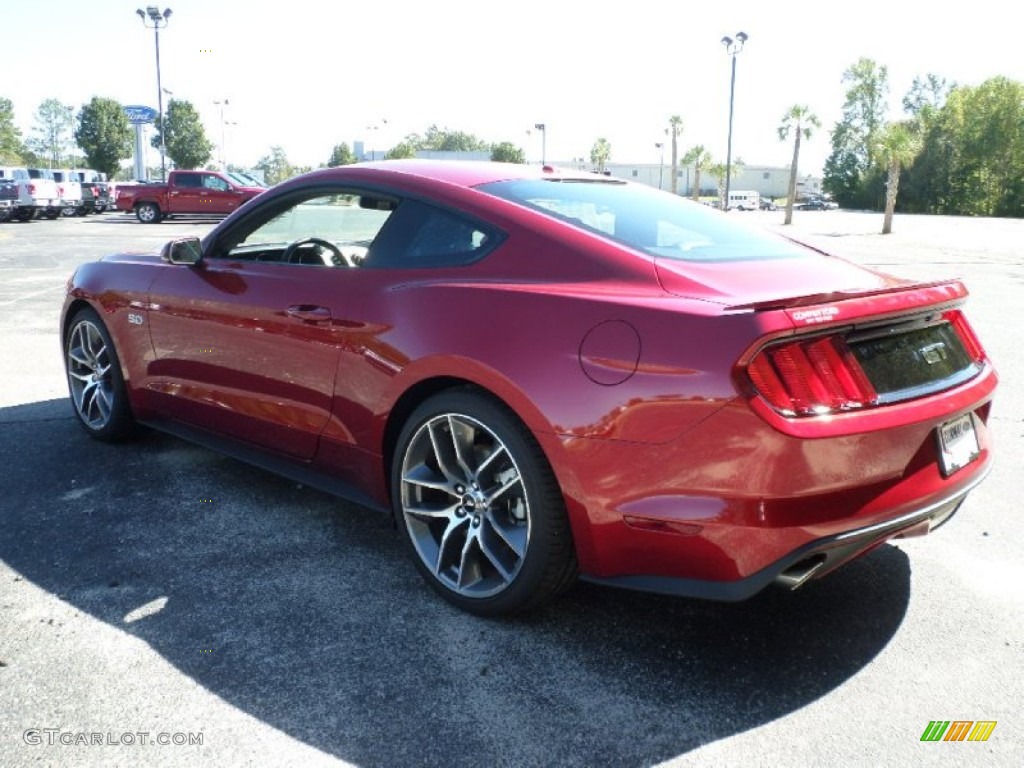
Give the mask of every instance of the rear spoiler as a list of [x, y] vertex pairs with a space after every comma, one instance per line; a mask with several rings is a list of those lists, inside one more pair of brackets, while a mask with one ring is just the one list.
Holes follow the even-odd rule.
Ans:
[[728, 305], [726, 311], [739, 312], [747, 311], [762, 312], [783, 310], [796, 327], [850, 322], [863, 317], [899, 313], [928, 308], [938, 309], [945, 305], [960, 304], [968, 295], [968, 291], [959, 279], [920, 283], [908, 280], [905, 286], [880, 288], [875, 290], [841, 291], [813, 294], [782, 299], [774, 299], [757, 302]]

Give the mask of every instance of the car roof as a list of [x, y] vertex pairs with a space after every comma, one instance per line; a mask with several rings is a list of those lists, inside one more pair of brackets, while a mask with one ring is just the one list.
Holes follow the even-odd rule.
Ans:
[[554, 178], [594, 180], [600, 178], [608, 181], [608, 177], [582, 171], [557, 167], [550, 165], [533, 165], [478, 161], [417, 159], [402, 159], [363, 163], [352, 166], [341, 166], [351, 168], [365, 168], [410, 175], [430, 179], [434, 179], [461, 186], [471, 187], [492, 182], [523, 179], [549, 179]]

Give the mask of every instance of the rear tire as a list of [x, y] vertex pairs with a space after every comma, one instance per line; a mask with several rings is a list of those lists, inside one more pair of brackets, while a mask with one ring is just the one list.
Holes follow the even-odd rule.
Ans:
[[135, 423], [128, 400], [126, 387], [116, 349], [106, 327], [93, 308], [86, 307], [79, 310], [72, 318], [64, 344], [64, 360], [73, 410], [80, 424], [91, 437], [106, 442], [114, 442], [130, 436], [135, 432]]
[[391, 473], [391, 488], [395, 518], [421, 574], [435, 591], [459, 608], [481, 616], [497, 616], [530, 610], [547, 602], [574, 582], [578, 566], [563, 496], [545, 456], [528, 429], [502, 403], [469, 388], [442, 392], [421, 404], [410, 417], [399, 435]]
[[155, 224], [161, 221], [162, 215], [158, 206], [154, 203], [140, 203], [135, 210], [137, 218], [141, 223]]

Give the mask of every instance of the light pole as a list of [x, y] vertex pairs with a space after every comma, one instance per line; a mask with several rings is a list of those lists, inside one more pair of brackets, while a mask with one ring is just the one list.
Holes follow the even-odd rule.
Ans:
[[736, 57], [743, 48], [748, 36], [745, 32], [739, 31], [734, 39], [724, 35], [720, 42], [725, 46], [727, 53], [731, 58], [731, 70], [729, 116], [726, 171], [725, 196], [723, 203], [723, 211], [729, 211], [729, 195], [731, 180], [731, 156], [735, 82], [736, 66]]
[[[146, 10], [137, 9], [136, 13], [142, 20], [145, 27], [154, 29], [155, 39], [158, 100], [158, 114], [161, 143], [160, 148], [162, 181], [166, 181], [166, 132], [163, 123], [163, 90], [161, 84], [159, 33], [160, 28], [167, 25], [169, 18], [172, 14], [172, 10], [168, 8], [162, 11], [156, 6], [147, 6]], [[147, 17], [153, 23], [147, 25]]]
[[227, 169], [225, 157], [225, 129], [224, 108], [229, 105], [229, 100], [225, 98], [222, 100], [215, 100], [212, 102], [220, 107], [220, 118], [222, 133], [222, 140], [220, 146], [220, 160], [221, 168], [224, 172]]
[[541, 131], [542, 141], [542, 160], [541, 162], [542, 166], [546, 164], [546, 124], [542, 123], [535, 124], [535, 129]]
[[[228, 168], [226, 150], [226, 139], [225, 143], [222, 149], [222, 154], [223, 156], [222, 161], [223, 171], [227, 172]], [[236, 126], [239, 124], [235, 121], [226, 121], [224, 124], [225, 126], [230, 127]]]
[[654, 145], [660, 151], [659, 172], [659, 190], [663, 190], [663, 179], [664, 157], [664, 142], [659, 142]]
[[[370, 155], [370, 161], [375, 161], [375, 138], [379, 137], [376, 132], [380, 130], [382, 126], [386, 126], [388, 122], [387, 118], [382, 118], [379, 124], [375, 124], [367, 125], [366, 129], [368, 132], [370, 147], [369, 153]], [[363, 159], [365, 160], [365, 155]]]

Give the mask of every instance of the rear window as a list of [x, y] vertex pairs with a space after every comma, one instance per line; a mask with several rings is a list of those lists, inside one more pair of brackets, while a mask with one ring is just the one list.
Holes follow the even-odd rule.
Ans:
[[712, 262], [807, 257], [808, 253], [796, 245], [737, 220], [738, 215], [721, 213], [706, 206], [674, 195], [635, 184], [602, 180], [518, 180], [489, 183], [477, 187], [481, 191], [521, 204], [550, 216], [611, 239], [655, 257], [697, 262]]

